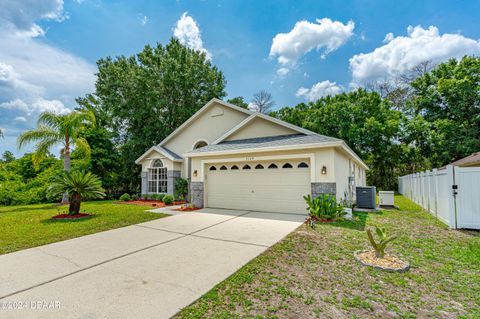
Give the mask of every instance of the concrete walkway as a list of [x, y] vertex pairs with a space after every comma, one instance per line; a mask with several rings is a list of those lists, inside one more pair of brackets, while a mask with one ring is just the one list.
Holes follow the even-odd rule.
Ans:
[[168, 318], [203, 295], [215, 285], [223, 280], [299, 226], [304, 220], [303, 216], [286, 214], [212, 209], [204, 209], [196, 212], [184, 213], [127, 227], [103, 232], [0, 256], [0, 318]]

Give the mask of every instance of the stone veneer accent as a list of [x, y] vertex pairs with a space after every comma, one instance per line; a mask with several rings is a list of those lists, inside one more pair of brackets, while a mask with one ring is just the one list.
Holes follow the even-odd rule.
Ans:
[[181, 172], [177, 170], [168, 170], [167, 173], [167, 193], [173, 195], [174, 195], [175, 191], [175, 183], [176, 179], [181, 177]]
[[141, 194], [145, 194], [147, 193], [148, 181], [148, 172], [141, 172]]
[[336, 195], [336, 183], [311, 183], [311, 196], [314, 197], [318, 196], [321, 194], [327, 194]]
[[191, 202], [195, 207], [202, 208], [204, 204], [203, 199], [204, 201], [204, 183], [202, 182], [191, 182], [190, 185]]

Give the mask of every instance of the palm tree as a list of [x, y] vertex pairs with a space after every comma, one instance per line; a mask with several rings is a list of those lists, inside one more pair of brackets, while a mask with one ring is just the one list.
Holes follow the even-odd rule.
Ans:
[[102, 188], [100, 179], [95, 175], [90, 172], [75, 171], [71, 172], [64, 171], [54, 179], [47, 192], [50, 197], [56, 197], [66, 193], [68, 194], [69, 204], [69, 214], [74, 215], [79, 214], [81, 201], [87, 198], [90, 199], [96, 199], [105, 197], [104, 189]]
[[[17, 139], [18, 147], [21, 148], [26, 144], [32, 142], [36, 143], [36, 148], [32, 158], [34, 165], [38, 166], [41, 160], [49, 151], [52, 147], [59, 144], [63, 145], [61, 152], [64, 156], [64, 170], [70, 172], [70, 156], [71, 148], [74, 147], [77, 152], [87, 160], [90, 158], [90, 148], [86, 139], [78, 136], [80, 128], [89, 125], [95, 125], [96, 122], [94, 113], [90, 111], [75, 111], [68, 114], [62, 115], [47, 111], [40, 114], [37, 124], [37, 128], [22, 133]], [[68, 199], [66, 195], [62, 198], [62, 203], [66, 203]]]

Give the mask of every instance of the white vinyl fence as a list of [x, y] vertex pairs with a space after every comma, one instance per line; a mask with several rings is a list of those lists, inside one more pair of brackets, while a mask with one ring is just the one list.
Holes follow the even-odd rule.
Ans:
[[461, 228], [480, 229], [480, 167], [456, 167], [449, 165], [444, 169], [428, 171], [403, 176], [399, 178], [399, 193], [410, 199], [421, 206], [446, 224], [451, 228]]

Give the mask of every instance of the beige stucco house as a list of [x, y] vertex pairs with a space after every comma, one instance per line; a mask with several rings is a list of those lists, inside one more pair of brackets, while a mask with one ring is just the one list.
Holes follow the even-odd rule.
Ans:
[[304, 195], [325, 193], [336, 194], [338, 198], [343, 198], [347, 193], [353, 195], [354, 186], [365, 186], [367, 166], [342, 140], [321, 135], [263, 114], [244, 109], [217, 99], [213, 99], [202, 108], [159, 144], [152, 147], [136, 160], [137, 164], [142, 165], [142, 193], [169, 193], [173, 195], [175, 179], [181, 177], [189, 180], [191, 202], [198, 207], [205, 207], [280, 212], [305, 214]]

